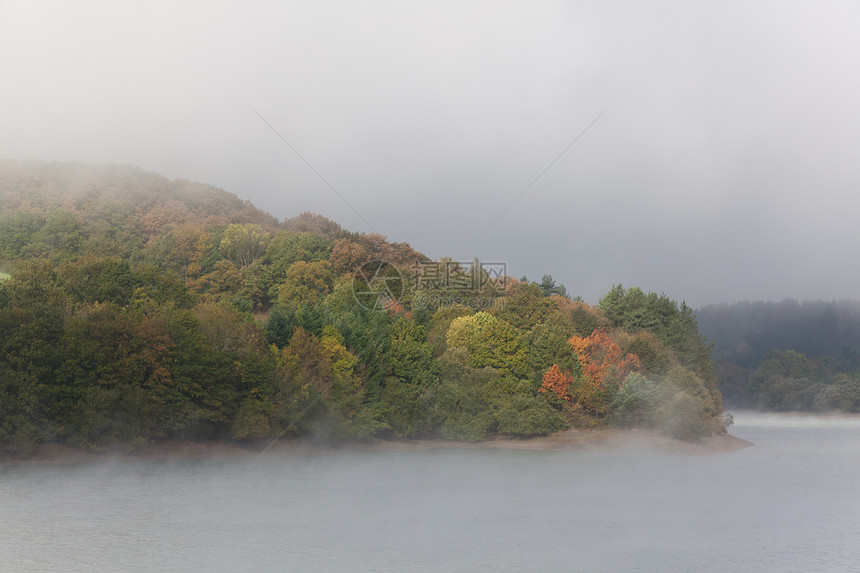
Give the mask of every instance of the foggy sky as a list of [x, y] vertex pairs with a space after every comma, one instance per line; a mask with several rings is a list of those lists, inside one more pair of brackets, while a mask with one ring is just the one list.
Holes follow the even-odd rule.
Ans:
[[[282, 219], [311, 209], [352, 230], [379, 232], [431, 256], [508, 263], [508, 274], [536, 279], [549, 272], [573, 294], [594, 302], [616, 282], [664, 293], [694, 306], [745, 299], [858, 298], [860, 250], [857, 221], [860, 204], [860, 75], [859, 4], [852, 2], [669, 2], [601, 1], [587, 2], [413, 1], [345, 2], [79, 2], [3, 0], [0, 9], [0, 157], [117, 162], [228, 189]], [[599, 120], [523, 195], [525, 188], [604, 110]], [[333, 192], [256, 114], [262, 115], [338, 192]], [[521, 194], [512, 207], [486, 229]]]

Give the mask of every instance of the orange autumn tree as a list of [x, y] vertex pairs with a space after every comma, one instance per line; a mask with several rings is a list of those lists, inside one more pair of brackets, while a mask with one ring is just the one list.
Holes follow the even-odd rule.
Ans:
[[569, 389], [573, 379], [569, 371], [563, 371], [556, 363], [544, 373], [542, 384], [538, 391], [543, 394], [550, 393], [555, 395], [559, 398], [566, 401], [570, 401]]
[[638, 372], [640, 368], [639, 358], [634, 354], [629, 353], [623, 356], [620, 346], [614, 342], [604, 328], [597, 328], [588, 337], [573, 336], [569, 341], [576, 354], [584, 375], [591, 379], [596, 387], [602, 388], [606, 382], [611, 380], [622, 381], [630, 372]]
[[413, 313], [405, 308], [402, 303], [396, 300], [392, 300], [382, 305], [388, 312], [390, 316], [397, 317], [402, 317], [411, 320], [413, 317]]

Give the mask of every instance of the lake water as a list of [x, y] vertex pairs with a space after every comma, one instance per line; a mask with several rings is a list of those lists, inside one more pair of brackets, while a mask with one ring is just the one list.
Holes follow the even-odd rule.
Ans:
[[462, 448], [296, 452], [190, 460], [122, 460], [73, 464], [44, 463], [0, 466], [0, 571], [553, 571], [857, 571], [860, 558], [860, 420], [740, 414], [730, 432], [756, 445], [733, 453], [704, 455], [659, 453], [620, 448], [543, 451]]

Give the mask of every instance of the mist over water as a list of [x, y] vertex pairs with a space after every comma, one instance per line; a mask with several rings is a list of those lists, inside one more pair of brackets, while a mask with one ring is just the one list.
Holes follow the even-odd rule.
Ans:
[[0, 465], [0, 571], [561, 571], [850, 571], [860, 560], [860, 428], [855, 417], [836, 421], [811, 418], [738, 414], [731, 432], [756, 444], [730, 454], [674, 454], [633, 447], [544, 451], [461, 448], [382, 450], [322, 450], [164, 461], [131, 459], [75, 464]]
[[860, 429], [860, 416], [851, 414], [839, 414], [821, 415], [809, 413], [769, 413], [759, 412], [741, 411], [732, 414], [736, 425], [742, 432], [747, 428], [753, 427], [758, 428], [829, 428]]

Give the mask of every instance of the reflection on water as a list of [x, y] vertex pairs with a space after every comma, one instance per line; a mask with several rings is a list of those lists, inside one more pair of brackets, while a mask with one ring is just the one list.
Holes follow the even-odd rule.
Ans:
[[722, 455], [667, 454], [623, 449], [549, 451], [458, 449], [306, 452], [217, 457], [205, 460], [127, 460], [73, 465], [43, 464], [0, 467], [0, 571], [574, 571], [850, 571], [860, 562], [860, 425], [855, 417], [840, 422], [740, 414], [731, 432], [756, 446]]

